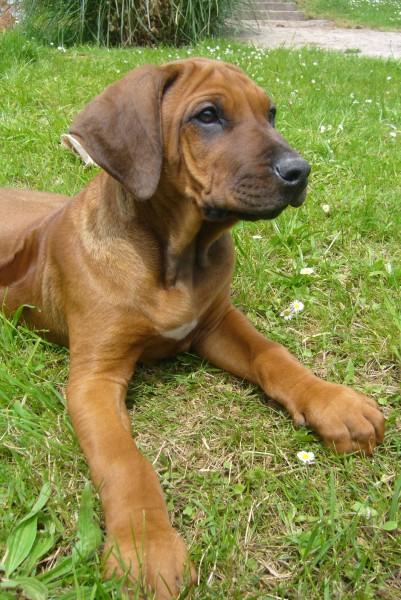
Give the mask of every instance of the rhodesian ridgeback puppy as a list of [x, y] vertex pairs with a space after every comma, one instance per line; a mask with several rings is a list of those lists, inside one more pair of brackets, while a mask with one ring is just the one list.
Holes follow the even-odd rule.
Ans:
[[24, 319], [31, 327], [47, 331], [51, 340], [70, 346], [71, 362], [67, 396], [69, 413], [103, 505], [107, 530], [106, 563], [107, 573], [128, 569], [133, 580], [140, 578], [162, 600], [176, 596], [183, 581], [188, 558], [184, 542], [170, 524], [161, 488], [151, 464], [140, 454], [131, 435], [131, 424], [125, 405], [126, 388], [138, 361], [162, 358], [189, 350], [239, 377], [260, 385], [267, 395], [285, 407], [297, 425], [307, 424], [336, 452], [371, 451], [383, 438], [383, 418], [374, 401], [342, 385], [322, 381], [299, 363], [283, 346], [264, 338], [230, 302], [230, 284], [234, 260], [233, 245], [229, 230], [239, 220], [274, 219], [289, 205], [296, 207], [303, 203], [310, 168], [274, 128], [275, 109], [268, 95], [235, 66], [204, 59], [190, 59], [159, 66], [145, 66], [134, 70], [100, 94], [76, 117], [69, 134], [103, 170], [73, 199], [48, 193], [8, 190], [0, 191], [0, 298], [9, 313], [25, 303]]

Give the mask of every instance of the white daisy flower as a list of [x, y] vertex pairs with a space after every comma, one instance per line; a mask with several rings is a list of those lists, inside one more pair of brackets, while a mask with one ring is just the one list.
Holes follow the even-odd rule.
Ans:
[[284, 318], [284, 320], [290, 320], [294, 317], [293, 316], [303, 311], [304, 307], [304, 304], [299, 300], [294, 300], [294, 301], [290, 303], [289, 307], [283, 310], [280, 314], [280, 316]]
[[304, 450], [297, 452], [297, 456], [299, 460], [305, 464], [313, 464], [315, 460], [315, 455], [313, 452], [309, 452]]
[[294, 314], [296, 314], [303, 311], [304, 307], [304, 305], [301, 301], [297, 300], [293, 300], [295, 301], [291, 302], [289, 307], [290, 311]]
[[280, 313], [280, 316], [284, 318], [284, 320], [291, 320], [293, 317], [293, 313], [290, 308], [288, 308], [284, 310]]
[[313, 268], [309, 267], [304, 267], [300, 269], [300, 274], [303, 275], [311, 275], [315, 272]]
[[322, 204], [321, 207], [323, 211], [325, 214], [329, 214], [331, 209], [330, 205], [328, 204]]

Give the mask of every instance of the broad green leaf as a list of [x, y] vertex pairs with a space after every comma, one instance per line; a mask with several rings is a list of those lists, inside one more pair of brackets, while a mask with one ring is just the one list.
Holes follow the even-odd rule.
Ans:
[[37, 516], [32, 516], [29, 520], [24, 519], [9, 536], [6, 545], [6, 553], [2, 561], [5, 566], [6, 577], [9, 577], [24, 560], [29, 554], [36, 538], [37, 530]]
[[11, 588], [17, 586], [22, 589], [24, 599], [29, 600], [47, 600], [48, 596], [48, 591], [46, 586], [35, 578], [33, 577], [24, 577], [20, 576], [22, 577], [17, 577], [10, 581], [12, 584]]
[[4, 564], [7, 578], [16, 570], [16, 569], [28, 556], [35, 542], [37, 531], [37, 515], [47, 502], [50, 496], [51, 491], [49, 483], [45, 483], [42, 487], [37, 500], [29, 513], [22, 518], [10, 535], [7, 540], [6, 547], [6, 552], [2, 561]]
[[34, 544], [29, 555], [26, 560], [24, 564], [24, 572], [28, 574], [36, 565], [40, 559], [48, 553], [53, 546], [55, 542], [55, 528], [54, 523], [51, 522], [48, 529], [42, 531], [38, 531]]
[[396, 530], [398, 526], [397, 521], [387, 521], [383, 524], [382, 529], [386, 531], [391, 531]]
[[29, 519], [33, 516], [37, 514], [46, 504], [49, 498], [51, 493], [51, 489], [50, 485], [47, 481], [42, 487], [37, 500], [29, 513], [24, 517], [23, 517], [19, 523], [20, 524]]

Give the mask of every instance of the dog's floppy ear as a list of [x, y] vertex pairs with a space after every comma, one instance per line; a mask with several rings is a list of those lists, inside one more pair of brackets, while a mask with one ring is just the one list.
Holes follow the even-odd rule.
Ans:
[[164, 89], [178, 74], [177, 68], [159, 67], [149, 65], [136, 69], [117, 82], [108, 87], [78, 114], [69, 130], [70, 134], [75, 137], [95, 162], [121, 183], [140, 200], [148, 199], [155, 193], [160, 177], [162, 162], [162, 140], [160, 106]]

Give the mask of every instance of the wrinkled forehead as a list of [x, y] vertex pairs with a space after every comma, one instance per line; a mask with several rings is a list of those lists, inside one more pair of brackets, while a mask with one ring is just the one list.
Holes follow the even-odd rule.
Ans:
[[234, 113], [238, 116], [251, 112], [255, 115], [260, 114], [266, 115], [272, 102], [267, 94], [239, 69], [232, 64], [204, 59], [196, 59], [189, 61], [182, 61], [183, 69], [181, 75], [171, 89], [171, 95], [176, 99], [181, 99], [184, 105], [190, 108], [197, 104], [208, 100], [219, 104], [229, 113]]

